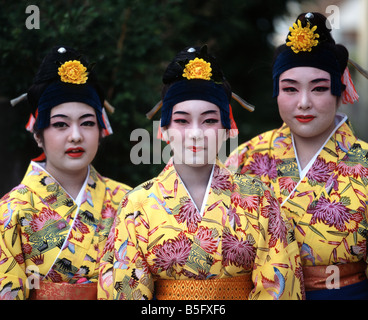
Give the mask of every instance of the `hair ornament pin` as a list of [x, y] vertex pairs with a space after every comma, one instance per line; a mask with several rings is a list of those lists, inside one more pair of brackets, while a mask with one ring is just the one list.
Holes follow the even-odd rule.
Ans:
[[305, 15], [305, 17], [308, 21], [314, 18], [314, 17], [313, 13], [309, 12]]
[[10, 100], [10, 105], [13, 107], [20, 103], [21, 102], [27, 99], [27, 93], [24, 93], [19, 96], [15, 98]]
[[62, 54], [66, 52], [66, 49], [64, 47], [60, 47], [57, 51], [58, 51], [58, 53]]

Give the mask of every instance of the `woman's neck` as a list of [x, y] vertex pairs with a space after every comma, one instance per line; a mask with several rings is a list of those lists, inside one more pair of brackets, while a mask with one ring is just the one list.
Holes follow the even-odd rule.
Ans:
[[314, 138], [306, 137], [302, 137], [295, 135], [293, 135], [294, 144], [295, 148], [295, 152], [298, 158], [299, 163], [301, 167], [300, 169], [303, 170], [308, 164], [311, 160], [321, 148], [323, 146], [330, 135], [334, 128], [332, 128], [324, 134]]
[[192, 199], [195, 203], [198, 209], [201, 210], [201, 208], [207, 187], [210, 176], [213, 168], [213, 164], [209, 164], [204, 166], [198, 167], [194, 167], [183, 164], [175, 165], [174, 166], [182, 181], [185, 185]]
[[324, 142], [317, 144], [311, 141], [308, 141], [308, 139], [304, 139], [294, 138], [294, 141], [296, 152], [298, 159], [299, 163], [301, 167], [300, 169], [303, 170], [308, 164], [318, 151], [322, 145], [323, 143]]

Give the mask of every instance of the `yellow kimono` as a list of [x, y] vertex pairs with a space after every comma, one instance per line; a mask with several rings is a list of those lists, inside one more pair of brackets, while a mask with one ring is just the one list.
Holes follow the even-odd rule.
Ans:
[[[237, 277], [246, 274], [250, 275], [254, 286], [250, 295], [250, 299], [302, 299], [301, 285], [302, 275], [296, 242], [281, 216], [278, 204], [271, 191], [256, 179], [240, 175], [233, 176], [219, 161], [213, 166], [202, 208], [196, 207], [170, 160], [159, 176], [137, 187], [127, 194], [118, 210], [115, 231], [112, 229], [101, 265], [99, 289], [99, 299], [152, 299], [155, 295], [155, 281], [161, 279], [188, 280], [202, 280]], [[200, 294], [198, 299], [203, 299]]]
[[368, 233], [367, 212], [368, 190], [368, 144], [358, 139], [352, 131], [345, 115], [338, 114], [336, 120], [337, 124], [335, 130], [325, 144], [306, 167], [303, 171], [299, 170], [298, 161], [294, 151], [292, 136], [289, 128], [285, 123], [281, 128], [264, 133], [243, 144], [231, 154], [226, 163], [229, 169], [254, 176], [267, 183], [274, 191], [286, 215], [295, 223], [295, 235], [300, 249], [302, 266], [327, 266], [335, 264], [344, 264], [350, 262], [367, 261], [367, 239]]
[[16, 187], [2, 198], [0, 202], [0, 299], [26, 299], [29, 295], [29, 289], [37, 288], [38, 275], [42, 281], [52, 282], [83, 283], [97, 282], [100, 259], [119, 203], [130, 187], [100, 176], [92, 166], [89, 167], [89, 174], [77, 199], [72, 199], [64, 190], [43, 168], [39, 163], [31, 162], [21, 184]]

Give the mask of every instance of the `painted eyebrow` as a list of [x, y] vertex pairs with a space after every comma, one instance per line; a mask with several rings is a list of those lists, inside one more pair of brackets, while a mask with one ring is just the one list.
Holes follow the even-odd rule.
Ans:
[[172, 114], [181, 114], [188, 115], [188, 113], [184, 111], [176, 111]]
[[[208, 110], [200, 114], [203, 115], [215, 113], [217, 113], [220, 111], [214, 110]], [[179, 114], [188, 115], [190, 114], [184, 111], [177, 111], [172, 114]]]
[[326, 82], [330, 82], [330, 80], [326, 78], [318, 78], [311, 81], [313, 83]]
[[[51, 118], [61, 117], [62, 118], [70, 118], [67, 115], [63, 114], [55, 114], [57, 115], [53, 115]], [[83, 115], [78, 119], [82, 119], [90, 117], [95, 117], [95, 115], [93, 114], [85, 114]]]
[[[326, 82], [330, 82], [330, 79], [324, 78], [318, 78], [314, 79], [310, 82], [313, 83]], [[295, 81], [297, 80], [286, 78], [288, 79], [282, 79], [281, 82], [294, 83], [298, 83], [298, 81]]]
[[297, 81], [293, 79], [290, 79], [286, 78], [288, 79], [283, 79], [279, 82], [297, 83]]
[[216, 114], [220, 112], [217, 110], [208, 110], [204, 112], [200, 115], [212, 114]]

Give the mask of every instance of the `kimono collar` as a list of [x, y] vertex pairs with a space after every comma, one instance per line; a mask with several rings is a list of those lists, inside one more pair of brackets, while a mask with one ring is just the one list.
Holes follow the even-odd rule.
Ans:
[[[85, 179], [81, 189], [80, 190], [75, 200], [60, 184], [46, 169], [45, 167], [46, 163], [44, 162], [37, 162], [31, 161], [30, 166], [31, 167], [27, 170], [26, 177], [28, 176], [37, 175], [44, 176], [43, 180], [48, 178], [52, 180], [54, 184], [55, 183], [58, 184], [67, 195], [79, 206], [81, 205], [86, 187], [90, 176], [90, 166], [88, 166], [88, 171]], [[48, 183], [47, 184], [45, 181], [43, 183], [46, 187]]]
[[299, 170], [300, 174], [300, 179], [303, 179], [304, 177], [307, 173], [314, 163], [316, 159], [320, 154], [324, 147], [327, 145], [331, 138], [342, 125], [346, 122], [347, 118], [346, 114], [341, 113], [337, 113], [335, 117], [335, 127], [323, 144], [313, 157], [305, 167], [303, 170], [300, 170], [301, 167], [299, 161], [295, 146], [293, 135], [291, 134], [293, 146], [295, 153], [295, 155]]

